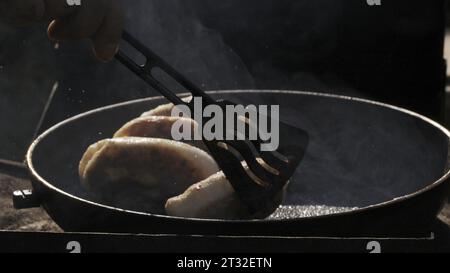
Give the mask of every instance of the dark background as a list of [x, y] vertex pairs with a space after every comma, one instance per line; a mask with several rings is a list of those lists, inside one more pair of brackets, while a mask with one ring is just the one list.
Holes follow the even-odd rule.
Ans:
[[[206, 90], [231, 89], [292, 89], [344, 94], [383, 101], [409, 108], [443, 122], [445, 109], [443, 46], [445, 22], [450, 26], [450, 16], [445, 19], [443, 0], [426, 1], [410, 0], [382, 1], [382, 6], [368, 6], [365, 0], [251, 0], [241, 1], [233, 0], [219, 1], [205, 0], [191, 1], [171, 0], [161, 1], [136, 0], [123, 2], [127, 15], [126, 28]], [[158, 94], [142, 83], [116, 62], [106, 63], [97, 62], [89, 51], [89, 44], [85, 41], [55, 45], [45, 37], [46, 24], [22, 28], [0, 25], [0, 129], [0, 157], [21, 161], [32, 138], [37, 123], [52, 89], [56, 92], [43, 128], [77, 113], [105, 105]], [[60, 230], [42, 210], [29, 210], [18, 212], [8, 208], [0, 220], [0, 227], [12, 230]], [[11, 207], [10, 190], [29, 187], [28, 182], [0, 175], [3, 187], [0, 191], [0, 207]], [[441, 215], [442, 220], [450, 223], [450, 210], [448, 206]]]
[[[444, 33], [444, 0], [429, 1], [409, 0], [383, 1], [381, 6], [369, 6], [365, 0], [317, 0], [313, 1], [229, 0], [220, 2], [207, 0], [186, 2], [177, 0], [159, 1], [123, 1], [127, 15], [126, 28], [203, 88], [208, 90], [229, 89], [291, 89], [344, 94], [384, 101], [415, 110], [439, 120], [443, 121], [444, 85], [443, 45]], [[21, 29], [0, 25], [0, 129], [0, 157], [21, 160], [52, 87], [57, 83], [56, 94], [45, 123], [44, 128], [73, 115], [100, 106], [157, 94], [116, 62], [100, 63], [93, 59], [87, 42], [52, 44], [45, 36], [45, 24]]]

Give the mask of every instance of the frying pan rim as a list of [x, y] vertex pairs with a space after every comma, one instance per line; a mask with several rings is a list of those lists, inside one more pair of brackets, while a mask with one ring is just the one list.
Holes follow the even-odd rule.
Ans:
[[[48, 129], [36, 138], [30, 146], [27, 152], [25, 161], [32, 177], [47, 188], [72, 199], [98, 207], [109, 210], [124, 212], [136, 215], [150, 216], [163, 219], [192, 221], [197, 222], [222, 222], [245, 223], [264, 222], [279, 223], [300, 221], [305, 219], [312, 220], [348, 215], [357, 213], [361, 213], [389, 206], [402, 202], [427, 192], [444, 183], [450, 176], [450, 169], [440, 178], [427, 186], [415, 192], [405, 195], [383, 202], [347, 211], [322, 215], [306, 217], [285, 219], [269, 219], [237, 220], [203, 219], [178, 217], [165, 215], [154, 214], [118, 208], [87, 200], [69, 193], [55, 186], [42, 177], [40, 175], [35, 168], [33, 162], [34, 151], [41, 141], [53, 132], [71, 122], [90, 115], [107, 110], [143, 102], [165, 99], [163, 96], [150, 97], [127, 101], [98, 108], [79, 114], [62, 121]], [[240, 94], [244, 93], [249, 94], [253, 93], [264, 94], [282, 94], [320, 97], [367, 104], [399, 112], [420, 120], [434, 127], [446, 135], [450, 143], [450, 131], [437, 122], [416, 112], [400, 107], [389, 104], [361, 98], [347, 96], [328, 93], [321, 93], [305, 91], [281, 90], [265, 90], [243, 89], [241, 90], [215, 90], [206, 92], [209, 94]], [[191, 95], [190, 93], [181, 93], [177, 96], [183, 97]]]

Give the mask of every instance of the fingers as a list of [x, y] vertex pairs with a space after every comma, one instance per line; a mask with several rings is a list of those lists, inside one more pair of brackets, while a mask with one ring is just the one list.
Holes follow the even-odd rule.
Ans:
[[[115, 0], [85, 0], [81, 6], [72, 14], [67, 10], [56, 8], [47, 14], [53, 16], [56, 14], [61, 14], [65, 12], [69, 12], [69, 15], [62, 17], [51, 22], [48, 29], [48, 34], [51, 39], [59, 41], [91, 38], [93, 42], [95, 55], [100, 59], [105, 61], [112, 59], [118, 50], [118, 46], [121, 36], [123, 24], [123, 16], [122, 11]], [[46, 0], [49, 1], [58, 1], [56, 0]]]
[[114, 1], [108, 10], [106, 14], [103, 19], [102, 23], [97, 31], [92, 38], [94, 46], [94, 50], [95, 54], [99, 59], [104, 60], [108, 60], [112, 59], [118, 50], [118, 45], [121, 39], [122, 30], [124, 17], [118, 4]]
[[58, 40], [70, 40], [88, 38], [94, 35], [100, 27], [106, 12], [107, 7], [106, 4], [111, 1], [99, 0], [92, 0], [90, 1], [84, 1], [83, 3], [76, 12], [67, 16], [52, 21], [48, 29], [48, 34], [51, 39]]
[[109, 60], [116, 54], [121, 36], [123, 24], [123, 14], [116, 0], [80, 0], [81, 5], [69, 5], [67, 0], [0, 0], [0, 17], [9, 22], [19, 24], [47, 20], [52, 20], [48, 28], [48, 36], [52, 39], [58, 41], [91, 38], [93, 42], [95, 55], [100, 59], [105, 60]]

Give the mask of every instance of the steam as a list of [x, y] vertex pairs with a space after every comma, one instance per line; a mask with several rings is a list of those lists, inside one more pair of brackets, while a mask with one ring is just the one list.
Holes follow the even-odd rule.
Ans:
[[[172, 0], [166, 1], [147, 1], [141, 0], [132, 2], [132, 7], [126, 8], [127, 16], [126, 28], [146, 45], [169, 62], [173, 66], [202, 88], [206, 90], [229, 89], [249, 89], [254, 87], [253, 79], [239, 56], [228, 46], [224, 42], [219, 32], [204, 27], [192, 11], [192, 2]], [[128, 0], [122, 4], [126, 7], [131, 5]]]
[[[274, 7], [273, 1], [259, 1], [251, 0], [244, 2], [235, 0], [219, 1], [182, 1], [178, 0], [156, 1], [135, 0], [131, 2], [122, 0], [126, 16], [126, 29], [202, 88], [206, 90], [245, 89], [288, 89], [336, 92], [335, 83], [345, 84], [326, 72], [319, 75], [305, 71], [309, 64], [331, 55], [338, 42], [338, 34], [334, 29], [341, 16], [341, 8], [337, 1], [294, 1]], [[0, 138], [4, 144], [0, 149], [0, 156], [21, 160], [33, 133], [34, 127], [54, 83], [59, 81], [60, 87], [50, 110], [51, 116], [45, 127], [82, 112], [106, 105], [139, 98], [159, 95], [120, 64], [113, 62], [106, 64], [97, 62], [89, 52], [90, 48], [86, 41], [66, 43], [61, 43], [56, 46], [49, 42], [45, 34], [46, 25], [20, 29], [0, 25], [0, 39], [1, 43], [0, 66], [1, 107], [0, 124], [2, 130]], [[278, 63], [293, 60], [297, 64], [289, 68]], [[184, 91], [173, 84], [173, 89], [178, 92]]]
[[45, 27], [40, 25], [27, 28], [13, 28], [0, 23], [0, 138], [0, 158], [22, 161], [26, 150], [31, 140], [47, 97], [56, 81], [57, 68], [55, 64], [55, 58], [53, 46], [45, 36]]
[[[424, 188], [440, 178], [448, 170], [447, 161], [448, 138], [440, 131], [428, 124], [415, 118], [390, 109], [352, 101], [344, 101], [323, 97], [280, 94], [248, 93], [221, 95], [220, 96], [244, 104], [254, 101], [261, 103], [276, 103], [280, 105], [281, 119], [308, 132], [310, 136], [310, 142], [305, 157], [289, 183], [284, 202], [284, 208], [276, 212], [273, 218], [300, 217], [345, 211], [392, 200], [417, 191]], [[78, 180], [78, 163], [86, 147], [99, 140], [110, 136], [126, 122], [150, 107], [154, 107], [164, 102], [160, 100], [140, 103], [89, 116], [75, 123], [68, 124], [63, 130], [58, 130], [41, 143], [34, 156], [34, 164], [41, 176], [66, 191], [89, 200], [95, 200], [81, 186]], [[74, 147], [70, 154], [66, 149], [53, 149], [62, 146]]]
[[[341, 87], [347, 84], [331, 73], [324, 71], [317, 72], [308, 70], [309, 65], [332, 56], [339, 43], [339, 23], [343, 15], [340, 1], [317, 0], [313, 1], [294, 1], [276, 6], [273, 0], [250, 0], [200, 1], [167, 0], [163, 1], [122, 0], [126, 13], [126, 29], [205, 90], [230, 89], [290, 89], [329, 92], [360, 96], [357, 91]], [[347, 109], [342, 105], [326, 105], [302, 99], [286, 112], [281, 105], [282, 119], [297, 125], [312, 133], [313, 142], [298, 174], [299, 180], [291, 185], [293, 194], [287, 197], [287, 205], [362, 206], [388, 200], [423, 187], [424, 181], [434, 181], [442, 171], [434, 164], [440, 160], [440, 146], [433, 153], [429, 152], [430, 141], [426, 140], [412, 119], [400, 118], [389, 112], [381, 113], [371, 109]], [[52, 122], [57, 122], [80, 112], [110, 104], [143, 97], [159, 95], [117, 62], [105, 64], [99, 63], [87, 52], [89, 48], [86, 42], [62, 43], [56, 48], [45, 38], [45, 25], [19, 30], [0, 25], [0, 93], [1, 154], [6, 153], [21, 160], [47, 96], [56, 80], [61, 84], [52, 112], [59, 114]], [[277, 104], [277, 96], [272, 96], [269, 104]], [[85, 128], [89, 132], [99, 133], [97, 128]], [[373, 183], [374, 189], [366, 189]]]

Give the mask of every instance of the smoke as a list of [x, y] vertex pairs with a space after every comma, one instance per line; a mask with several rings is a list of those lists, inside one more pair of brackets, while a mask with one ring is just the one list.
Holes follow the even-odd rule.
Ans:
[[253, 79], [239, 56], [228, 46], [224, 42], [220, 33], [204, 27], [193, 12], [196, 3], [175, 0], [163, 1], [143, 1], [123, 2], [125, 7], [127, 20], [125, 28], [150, 48], [166, 60], [173, 66], [202, 88], [206, 90], [250, 88], [254, 87]]
[[0, 138], [0, 158], [22, 160], [27, 147], [30, 143], [35, 129], [47, 97], [53, 85], [57, 79], [56, 73], [54, 49], [52, 44], [45, 36], [45, 27], [41, 25], [25, 28], [13, 28], [0, 23]]
[[[71, 42], [61, 42], [57, 48], [46, 38], [46, 24], [25, 28], [12, 27], [0, 24], [0, 86], [1, 90], [0, 105], [1, 109], [0, 122], [1, 129], [0, 138], [1, 142], [0, 157], [17, 160], [21, 160], [31, 140], [40, 115], [54, 83], [58, 81], [60, 87], [54, 99], [45, 127], [84, 111], [110, 104], [143, 97], [160, 95], [117, 62], [101, 63], [93, 58], [87, 41]], [[123, 1], [127, 17], [126, 29], [200, 86], [205, 89], [225, 89], [254, 88], [253, 80], [242, 61], [230, 47], [226, 46], [219, 34], [204, 27], [200, 23], [187, 9], [189, 5], [181, 1], [133, 1], [131, 5], [129, 1]]]
[[280, 119], [308, 132], [310, 140], [305, 157], [290, 182], [285, 199], [285, 205], [294, 206], [319, 206], [349, 208], [366, 206], [388, 201], [417, 191], [439, 179], [448, 168], [447, 161], [448, 139], [437, 130], [427, 124], [412, 117], [390, 109], [363, 103], [311, 96], [259, 95], [252, 96], [248, 94], [239, 94], [232, 97], [239, 102], [248, 103], [252, 100], [275, 103], [280, 105]]
[[[338, 90], [349, 85], [337, 77], [327, 68], [329, 62], [336, 58], [336, 51], [342, 38], [341, 32], [342, 24], [345, 19], [343, 10], [344, 4], [340, 1], [319, 0], [315, 1], [280, 1], [275, 4], [270, 0], [249, 0], [244, 2], [235, 0], [227, 1], [196, 1], [196, 14], [203, 24], [208, 28], [219, 31], [222, 35], [224, 42], [237, 52], [247, 67], [258, 89], [293, 90], [306, 90], [322, 92], [335, 92], [346, 93], [347, 90]], [[357, 94], [355, 91], [349, 94]]]
[[[274, 6], [273, 1], [204, 1], [182, 1], [178, 0], [156, 1], [135, 0], [122, 2], [126, 16], [126, 29], [203, 89], [208, 90], [231, 89], [297, 89], [331, 92], [337, 92], [336, 84], [346, 85], [329, 72], [309, 72], [308, 65], [332, 55], [338, 43], [339, 33], [333, 30], [342, 15], [340, 5], [333, 1], [288, 1]], [[54, 83], [59, 82], [59, 88], [50, 111], [45, 127], [84, 111], [110, 104], [143, 97], [159, 95], [119, 63], [114, 61], [106, 64], [97, 62], [90, 53], [89, 43], [85, 41], [61, 43], [56, 48], [45, 36], [45, 24], [33, 27], [18, 29], [1, 25], [0, 79], [2, 112], [0, 124], [4, 130], [0, 135], [2, 143], [9, 143], [1, 148], [0, 156], [21, 160], [32, 135], [40, 113]], [[169, 86], [178, 92], [185, 91], [174, 85]]]
[[[205, 90], [250, 89], [303, 90], [338, 93], [348, 95], [363, 96], [351, 87], [349, 83], [343, 80], [327, 67], [329, 61], [336, 58], [335, 54], [340, 42], [342, 23], [344, 19], [343, 3], [336, 1], [325, 0], [311, 1], [284, 1], [275, 5], [271, 0], [251, 0], [243, 2], [235, 0], [221, 1], [146, 1], [140, 0], [131, 2], [121, 1], [127, 13], [126, 28], [162, 57]], [[122, 80], [130, 75], [123, 74]]]
[[430, 130], [413, 118], [373, 106], [355, 103], [334, 103], [330, 101], [316, 107], [305, 105], [301, 106], [305, 113], [296, 122], [290, 116], [290, 112], [286, 113], [286, 119], [305, 127], [308, 131], [312, 140], [306, 157], [301, 167], [297, 171], [297, 178], [291, 184], [291, 195], [285, 201], [289, 204], [306, 204], [339, 206], [348, 207], [362, 207], [387, 201], [415, 192], [421, 189], [428, 183], [435, 181], [441, 177], [446, 167], [447, 143], [445, 139], [438, 136], [436, 131]]
[[[342, 1], [319, 0], [313, 1], [283, 1], [276, 4], [273, 0], [183, 1], [179, 0], [149, 1], [142, 0], [128, 1], [122, 0], [126, 15], [126, 29], [205, 90], [230, 89], [291, 89], [329, 92], [360, 96], [359, 92], [354, 90], [328, 67], [328, 61], [334, 58], [342, 38], [340, 31], [344, 15]], [[1, 114], [0, 119], [2, 148], [0, 152], [21, 159], [46, 98], [56, 80], [60, 87], [52, 109], [53, 117], [48, 125], [87, 110], [109, 104], [158, 94], [117, 62], [99, 63], [89, 53], [88, 42], [61, 43], [57, 50], [47, 39], [44, 25], [26, 29], [17, 29], [0, 26], [0, 84], [2, 95], [0, 99]], [[376, 199], [367, 196], [358, 196], [357, 190], [368, 178], [383, 181], [391, 181], [397, 171], [412, 168], [408, 164], [393, 160], [413, 158], [422, 154], [423, 147], [414, 146], [421, 137], [417, 132], [410, 132], [410, 123], [390, 122], [389, 118], [376, 116], [376, 111], [371, 113], [375, 125], [387, 124], [383, 126], [371, 126], [358, 121], [357, 111], [339, 117], [355, 121], [344, 126], [333, 118], [319, 121], [319, 117], [334, 117], [332, 112], [323, 113], [311, 110], [317, 104], [305, 105], [314, 115], [309, 119], [298, 118], [300, 108], [296, 108], [287, 117], [302, 127], [309, 126], [312, 132], [321, 131], [311, 149], [318, 158], [309, 158], [311, 170], [320, 170], [307, 179], [314, 181], [314, 176], [328, 175], [319, 179], [324, 181], [329, 178], [328, 193], [314, 183], [300, 184], [298, 191], [302, 192], [302, 187], [311, 187], [307, 192], [318, 195], [317, 199], [303, 201], [307, 203], [353, 206], [363, 202], [385, 200], [394, 197], [389, 193], [380, 193]], [[345, 146], [347, 139], [354, 139], [363, 147], [373, 139], [387, 140], [394, 148], [396, 141], [415, 153], [407, 153], [403, 150], [391, 150], [398, 157], [390, 157], [375, 150], [358, 149], [352, 157], [343, 158], [338, 155], [353, 149], [354, 141]], [[392, 163], [389, 170], [373, 168], [357, 172], [351, 168], [361, 163], [360, 158], [366, 159], [370, 156]], [[345, 180], [353, 183], [337, 183], [337, 174], [348, 174]], [[418, 173], [410, 172], [401, 181], [406, 181]], [[347, 203], [342, 204], [342, 193], [349, 198]], [[406, 23], [397, 27], [406, 33]], [[434, 162], [433, 158], [427, 158], [423, 163]], [[335, 167], [330, 169], [324, 168], [324, 163]], [[393, 132], [399, 132], [398, 136], [388, 136]], [[329, 105], [330, 109], [323, 110], [331, 111], [337, 106]], [[336, 191], [341, 191], [341, 195], [332, 196]], [[386, 142], [379, 142], [377, 147], [382, 147]], [[419, 170], [428, 170], [424, 164]], [[410, 157], [399, 157], [404, 153]]]

